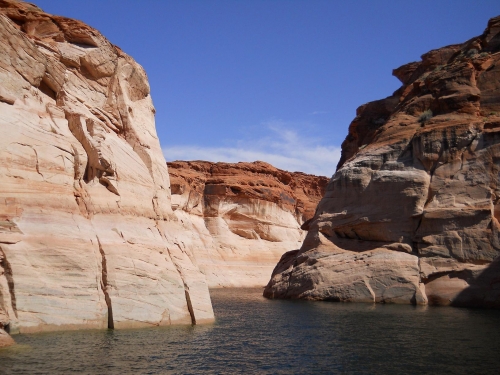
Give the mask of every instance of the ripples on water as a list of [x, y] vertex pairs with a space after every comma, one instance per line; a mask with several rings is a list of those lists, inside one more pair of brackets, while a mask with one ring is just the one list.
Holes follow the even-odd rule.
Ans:
[[134, 330], [100, 331], [85, 331], [14, 336], [18, 346], [0, 350], [0, 374], [67, 374], [72, 373], [95, 374], [244, 374], [302, 374], [306, 373], [343, 374], [500, 374], [500, 311], [390, 305], [355, 304], [265, 300], [260, 289], [221, 289], [211, 291], [217, 322], [212, 325], [187, 327], [183, 326]]

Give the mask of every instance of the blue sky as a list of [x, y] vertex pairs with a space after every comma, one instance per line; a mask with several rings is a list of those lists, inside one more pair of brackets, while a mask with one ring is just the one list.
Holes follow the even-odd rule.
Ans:
[[500, 14], [500, 0], [469, 1], [453, 0], [415, 1], [237, 0], [64, 0], [30, 0], [47, 12], [79, 19], [98, 29], [113, 43], [121, 47], [145, 68], [149, 78], [156, 111], [157, 132], [167, 160], [266, 161], [280, 168], [332, 176], [340, 155], [340, 147], [357, 107], [367, 102], [388, 96], [401, 85], [391, 74], [392, 69], [409, 62], [419, 60], [421, 54], [444, 45], [463, 42], [483, 32], [489, 18]]

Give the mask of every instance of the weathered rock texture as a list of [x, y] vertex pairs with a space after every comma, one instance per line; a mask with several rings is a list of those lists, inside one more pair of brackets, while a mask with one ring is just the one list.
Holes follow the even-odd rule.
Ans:
[[424, 54], [421, 61], [408, 64], [394, 70], [393, 74], [404, 84], [390, 97], [361, 106], [349, 128], [349, 133], [342, 146], [342, 157], [312, 220], [306, 224], [309, 231], [301, 250], [286, 253], [277, 266], [264, 294], [272, 298], [298, 298], [341, 301], [363, 301], [500, 307], [499, 231], [500, 197], [500, 16], [490, 20], [484, 34], [461, 44], [444, 47]]
[[191, 235], [175, 218], [171, 210], [169, 175], [155, 130], [154, 111], [147, 78], [143, 68], [97, 31], [79, 21], [47, 14], [32, 5], [11, 0], [0, 0], [0, 202], [0, 326], [11, 332], [28, 332], [45, 330], [143, 326], [212, 321], [213, 313], [205, 277], [191, 261], [189, 250], [179, 244], [182, 238]]
[[[193, 256], [199, 268], [204, 272], [210, 287], [245, 286], [262, 286], [266, 284], [276, 263], [284, 252], [298, 248], [302, 242], [305, 233], [300, 227], [303, 222], [312, 217], [317, 204], [324, 193], [328, 179], [298, 172], [292, 173], [278, 169], [264, 162], [244, 163], [177, 162], [168, 163], [172, 189], [172, 205], [175, 214], [183, 225], [192, 227], [193, 239], [191, 245], [185, 245], [193, 250]], [[202, 246], [197, 246], [197, 236], [202, 239]]]

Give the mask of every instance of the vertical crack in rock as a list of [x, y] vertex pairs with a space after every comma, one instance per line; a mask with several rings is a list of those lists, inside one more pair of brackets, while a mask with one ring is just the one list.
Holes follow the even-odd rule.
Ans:
[[189, 312], [191, 317], [192, 324], [195, 325], [196, 325], [196, 320], [192, 304], [189, 292], [189, 290], [186, 284], [184, 282], [185, 294], [185, 295]]
[[92, 204], [89, 196], [83, 185], [83, 179], [84, 175], [83, 162], [80, 157], [80, 154], [74, 144], [72, 146], [74, 161], [74, 196], [77, 204], [81, 213], [84, 217], [88, 219], [92, 217], [93, 213]]
[[[193, 308], [189, 292], [189, 287], [186, 282], [183, 276], [182, 270], [178, 263], [175, 260], [168, 246], [166, 247], [170, 258], [175, 266], [178, 273], [183, 283], [185, 294], [186, 301], [192, 324], [196, 326], [196, 319]], [[182, 249], [178, 248], [182, 251]]]
[[416, 228], [414, 231], [413, 236], [414, 247], [413, 251], [417, 253], [418, 253], [418, 245], [415, 240], [418, 232], [422, 223], [425, 213], [425, 209], [432, 200], [434, 197], [434, 195], [432, 191], [432, 176], [431, 174], [431, 179], [429, 183], [429, 185], [427, 189], [427, 194], [424, 205], [420, 214]]
[[155, 214], [155, 219], [158, 220], [160, 219], [159, 206], [158, 201], [157, 192], [155, 189], [155, 194], [152, 199], [152, 204], [153, 210]]
[[90, 182], [96, 179], [112, 193], [118, 195], [116, 167], [112, 161], [104, 156], [102, 143], [106, 138], [104, 133], [100, 127], [101, 124], [95, 120], [87, 118], [78, 113], [74, 113], [66, 112], [66, 118], [68, 122], [69, 129], [77, 140], [83, 147], [87, 155], [87, 164], [83, 178], [86, 182]]
[[[174, 258], [170, 252], [170, 250], [167, 245], [167, 250], [177, 270], [182, 280], [185, 292], [185, 294], [188, 310], [190, 314], [192, 323], [194, 325], [196, 325], [196, 319], [190, 296], [189, 290], [189, 286], [187, 284], [183, 275], [181, 266], [174, 260]], [[178, 247], [182, 254], [184, 252], [177, 242], [175, 245]]]
[[[421, 262], [421, 258], [417, 256], [417, 263], [419, 282], [419, 287], [421, 294], [422, 292], [422, 297], [425, 302], [423, 303], [427, 304], [428, 303], [428, 299], [425, 287], [425, 281], [423, 276]], [[415, 291], [415, 293], [411, 300], [412, 304], [416, 305], [418, 304], [417, 297], [417, 291]]]
[[107, 263], [105, 254], [99, 239], [96, 235], [99, 248], [99, 251], [101, 255], [101, 287], [103, 291], [108, 310], [108, 329], [114, 329], [113, 312], [111, 299], [107, 290], [108, 286], [107, 273]]
[[83, 174], [81, 170], [81, 166], [82, 162], [80, 159], [80, 156], [78, 151], [76, 147], [72, 144], [73, 153], [74, 159], [74, 178], [75, 180], [79, 180], [83, 178]]
[[[186, 282], [182, 270], [182, 266], [180, 266], [173, 255], [168, 246], [166, 246], [167, 253], [171, 261], [174, 265], [182, 281], [185, 293], [186, 302], [191, 319], [192, 324], [196, 326], [196, 318], [191, 300], [189, 291], [189, 287]], [[155, 225], [156, 229], [162, 238], [164, 238], [166, 242], [167, 239], [163, 232], [160, 229], [158, 225], [158, 220], [156, 220]], [[180, 250], [183, 254], [182, 248], [176, 243]]]
[[[156, 187], [159, 181], [156, 181], [154, 169], [153, 165], [154, 163], [149, 150], [151, 146], [141, 143], [140, 136], [136, 133], [136, 129], [131, 124], [133, 121], [133, 109], [127, 104], [126, 100], [129, 99], [129, 93], [127, 89], [123, 87], [123, 84], [119, 78], [114, 81], [110, 87], [114, 87], [115, 91], [115, 98], [119, 117], [120, 115], [121, 125], [120, 130], [124, 135], [125, 139], [145, 165]], [[129, 66], [128, 62], [122, 60], [124, 65]], [[155, 190], [155, 196], [157, 195]]]
[[7, 315], [8, 321], [4, 322], [0, 321], [4, 326], [5, 330], [9, 333], [9, 324], [11, 319], [15, 317], [16, 318], [18, 317], [14, 282], [12, 268], [2, 248], [0, 246], [0, 316], [1, 318], [2, 312]]
[[90, 198], [82, 183], [82, 180], [75, 180], [74, 185], [74, 196], [77, 204], [80, 210], [80, 212], [85, 218], [89, 219], [93, 216], [93, 212]]

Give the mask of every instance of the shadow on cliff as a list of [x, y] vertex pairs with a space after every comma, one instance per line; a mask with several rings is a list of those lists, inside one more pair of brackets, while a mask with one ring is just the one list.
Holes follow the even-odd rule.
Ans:
[[500, 257], [498, 257], [483, 271], [475, 277], [468, 280], [469, 286], [457, 295], [457, 296], [451, 303], [452, 306], [463, 307], [491, 308], [500, 309]]

